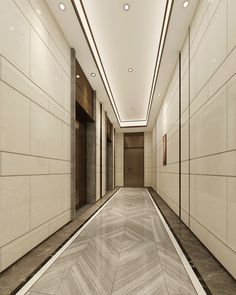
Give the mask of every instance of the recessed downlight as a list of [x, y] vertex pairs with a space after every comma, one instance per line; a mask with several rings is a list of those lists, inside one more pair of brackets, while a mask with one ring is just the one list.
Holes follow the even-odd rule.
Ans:
[[91, 75], [92, 77], [96, 77], [96, 74], [92, 72]]
[[80, 75], [76, 74], [76, 78], [79, 79], [80, 77]]
[[128, 70], [128, 72], [133, 72], [133, 68], [131, 66]]
[[161, 93], [156, 94], [159, 96], [161, 96]]
[[59, 2], [59, 6], [60, 10], [64, 11], [66, 8], [65, 4], [61, 2], [60, 4]]
[[182, 6], [184, 7], [182, 8], [187, 8], [189, 5], [189, 1], [184, 1]]
[[124, 11], [128, 11], [130, 7], [131, 6], [127, 3], [125, 3], [123, 7]]

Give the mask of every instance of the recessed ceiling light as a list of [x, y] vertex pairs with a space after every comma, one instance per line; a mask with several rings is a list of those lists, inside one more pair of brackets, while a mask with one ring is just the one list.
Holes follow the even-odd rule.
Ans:
[[77, 74], [76, 77], [78, 80], [80, 77], [80, 75]]
[[96, 75], [96, 74], [92, 72], [91, 75], [93, 77], [97, 76]]
[[189, 5], [189, 1], [184, 1], [182, 6], [184, 7], [182, 8], [187, 8]]
[[133, 72], [133, 68], [129, 68], [128, 70], [129, 72]]
[[125, 3], [123, 7], [124, 10], [127, 11], [128, 11], [130, 7], [128, 3]]
[[161, 96], [161, 93], [156, 94], [159, 96]]
[[59, 6], [60, 10], [64, 11], [66, 8], [66, 7], [63, 3], [59, 3]]

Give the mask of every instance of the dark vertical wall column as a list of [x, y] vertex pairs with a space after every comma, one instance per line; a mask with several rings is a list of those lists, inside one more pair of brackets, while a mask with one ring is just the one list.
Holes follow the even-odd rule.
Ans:
[[107, 146], [106, 153], [106, 184], [107, 182], [106, 188], [108, 192], [114, 188], [113, 180], [114, 168], [114, 162], [113, 160], [114, 156], [113, 151], [114, 153], [114, 145], [113, 147], [114, 141], [114, 135], [113, 126], [110, 121], [108, 117], [106, 115], [106, 148]]
[[102, 131], [102, 105], [100, 102], [100, 199], [102, 196], [102, 171], [103, 173], [102, 164], [102, 134], [103, 136]]
[[191, 99], [190, 94], [190, 83], [191, 79], [190, 78], [190, 28], [189, 26], [188, 35], [188, 214], [188, 225], [190, 228], [190, 214], [191, 204], [191, 200], [190, 193], [191, 195], [190, 177], [190, 140], [191, 136], [190, 131], [190, 103]]
[[76, 109], [75, 105], [76, 99], [76, 64], [75, 51], [72, 47], [71, 52], [71, 218], [73, 219], [75, 218], [76, 206], [76, 151], [75, 153], [76, 145], [75, 147], [76, 141], [75, 129]]
[[181, 107], [181, 51], [179, 54], [179, 216], [181, 219], [181, 163], [182, 165], [181, 160], [181, 112], [182, 114]]
[[116, 141], [115, 143], [116, 139], [116, 131], [114, 127], [113, 129], [113, 189], [116, 185], [115, 180], [116, 167], [115, 164], [116, 166], [115, 156], [116, 150], [115, 145], [116, 147]]
[[93, 117], [94, 121], [92, 122], [87, 122], [87, 199], [88, 203], [92, 203], [96, 202], [96, 92], [94, 92], [93, 95]]

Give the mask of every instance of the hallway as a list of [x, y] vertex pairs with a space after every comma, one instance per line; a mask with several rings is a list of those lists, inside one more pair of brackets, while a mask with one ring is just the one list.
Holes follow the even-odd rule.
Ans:
[[147, 1], [115, 0], [0, 0], [0, 248], [0, 295], [62, 295], [151, 294], [183, 295], [187, 294], [236, 295], [236, 32], [236, 0], [153, 0]]
[[196, 292], [164, 226], [162, 221], [146, 189], [132, 188], [121, 188], [104, 206], [91, 222], [83, 228], [81, 233], [74, 240], [71, 244], [50, 267], [42, 277], [35, 283], [27, 294], [31, 295], [42, 294], [104, 294], [176, 294], [205, 294], [204, 290]]

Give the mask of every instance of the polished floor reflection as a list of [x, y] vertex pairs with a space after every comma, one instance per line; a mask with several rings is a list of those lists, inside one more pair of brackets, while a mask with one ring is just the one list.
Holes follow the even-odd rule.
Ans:
[[65, 251], [33, 286], [27, 294], [32, 295], [39, 294], [73, 295], [84, 294], [130, 294], [134, 295], [139, 294], [176, 294], [197, 294], [173, 245], [152, 202], [145, 189], [121, 188], [113, 198], [88, 225]]

